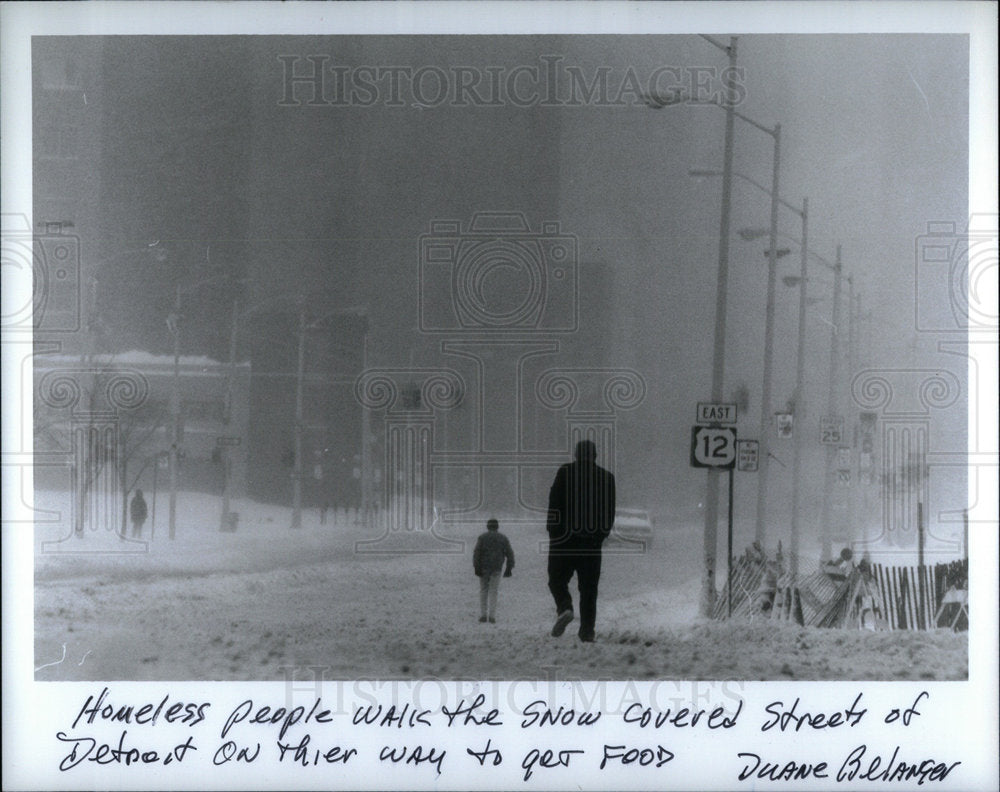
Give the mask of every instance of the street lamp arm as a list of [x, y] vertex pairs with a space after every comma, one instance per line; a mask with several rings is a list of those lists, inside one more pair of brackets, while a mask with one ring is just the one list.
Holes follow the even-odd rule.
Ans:
[[707, 42], [729, 55], [731, 51], [731, 46], [734, 46], [736, 40], [734, 36], [731, 40], [733, 44], [728, 46], [712, 36], [704, 34], [700, 34], [700, 37]]
[[770, 128], [754, 120], [731, 107], [724, 105], [717, 101], [707, 101], [705, 102], [698, 102], [698, 104], [712, 104], [725, 110], [730, 111], [737, 117], [767, 134], [773, 138], [777, 138], [779, 131], [778, 127]]
[[[749, 183], [769, 196], [772, 190], [751, 177], [741, 172], [734, 171], [733, 175]], [[688, 175], [694, 177], [722, 177], [722, 171], [706, 169], [690, 169]], [[788, 209], [801, 218], [804, 215], [802, 209], [790, 203], [779, 196], [778, 200], [780, 204]]]
[[[834, 272], [838, 271], [838, 266], [817, 253], [811, 248], [806, 247], [808, 255]], [[776, 235], [785, 240], [794, 244], [801, 249], [801, 240], [786, 234], [780, 232]], [[758, 235], [763, 236], [768, 232], [763, 232]], [[748, 241], [754, 237], [746, 237]]]
[[778, 127], [771, 128], [738, 111], [734, 107], [713, 99], [698, 100], [694, 99], [685, 90], [676, 90], [666, 95], [655, 93], [642, 94], [642, 98], [645, 104], [653, 109], [661, 109], [665, 107], [681, 104], [700, 106], [714, 106], [731, 113], [745, 122], [774, 138], [778, 136], [779, 132]]

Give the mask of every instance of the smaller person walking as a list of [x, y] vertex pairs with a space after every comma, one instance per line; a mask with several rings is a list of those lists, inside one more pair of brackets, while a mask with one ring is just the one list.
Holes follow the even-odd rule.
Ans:
[[[514, 566], [514, 554], [508, 538], [499, 531], [499, 523], [495, 518], [487, 521], [487, 531], [479, 536], [473, 552], [473, 563], [475, 575], [480, 578], [480, 603], [481, 615], [478, 622], [496, 623], [496, 610], [501, 573], [505, 577], [511, 577]], [[505, 560], [507, 569], [503, 572]]]
[[130, 504], [130, 515], [133, 527], [132, 534], [133, 537], [141, 537], [143, 526], [146, 520], [148, 512], [147, 505], [141, 489], [138, 489]]

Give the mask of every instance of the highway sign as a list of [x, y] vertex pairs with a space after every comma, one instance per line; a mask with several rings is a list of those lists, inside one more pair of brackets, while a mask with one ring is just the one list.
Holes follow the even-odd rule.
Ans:
[[840, 470], [850, 470], [851, 466], [851, 449], [848, 447], [839, 447], [837, 454], [837, 468]]
[[754, 472], [758, 470], [759, 462], [759, 442], [755, 440], [737, 440], [737, 470], [745, 472]]
[[731, 469], [735, 466], [736, 454], [736, 429], [731, 427], [717, 427], [693, 426], [691, 434], [691, 441], [690, 464], [694, 467], [698, 467], [722, 469]]
[[737, 422], [737, 405], [734, 403], [697, 403], [696, 423], [705, 423], [732, 424]]
[[820, 420], [820, 443], [827, 445], [840, 445], [844, 434], [844, 420], [843, 416], [823, 416]]

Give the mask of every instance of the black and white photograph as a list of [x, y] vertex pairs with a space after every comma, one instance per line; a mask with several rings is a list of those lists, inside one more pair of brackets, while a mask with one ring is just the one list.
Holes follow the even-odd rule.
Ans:
[[[513, 779], [468, 781], [476, 786], [681, 788], [696, 775], [657, 776], [683, 760], [665, 733], [647, 755], [609, 744], [616, 733], [671, 708], [654, 690], [669, 680], [708, 719], [691, 681], [708, 680], [723, 732], [744, 718], [743, 684], [785, 686], [753, 724], [814, 732], [819, 702], [855, 727], [872, 696], [897, 690], [907, 723], [947, 697], [945, 682], [995, 698], [997, 234], [994, 26], [985, 55], [969, 32], [975, 4], [960, 4], [965, 23], [859, 29], [835, 23], [774, 24], [791, 4], [771, 4], [771, 16], [683, 25], [672, 3], [622, 22], [630, 4], [547, 5], [547, 25], [420, 24], [420, 3], [384, 8], [368, 31], [336, 3], [291, 25], [245, 22], [199, 24], [196, 7], [119, 26], [102, 3], [73, 11], [74, 24], [42, 25], [4, 66], [27, 145], [3, 170], [4, 379], [16, 378], [23, 400], [4, 411], [4, 575], [17, 551], [18, 607], [26, 618], [19, 682], [57, 696], [47, 683], [73, 683], [74, 700], [46, 735], [62, 784], [128, 785], [81, 738], [80, 724], [126, 703], [156, 706], [173, 682], [226, 683], [235, 701], [255, 699], [256, 684], [369, 679], [409, 686], [437, 682], [643, 685], [649, 710], [612, 696], [600, 765], [624, 776], [588, 776], [574, 751], [504, 750]], [[947, 760], [947, 739], [891, 757], [878, 779], [953, 789], [989, 788], [980, 764]], [[864, 746], [828, 770], [768, 769], [760, 753], [738, 753], [712, 789], [805, 780], [854, 788]], [[468, 756], [433, 751], [405, 760], [421, 789]], [[568, 721], [527, 693], [506, 719], [527, 726]], [[305, 776], [292, 784], [387, 788], [397, 776]], [[118, 709], [115, 764], [142, 733], [142, 717]], [[250, 728], [246, 712], [216, 705], [212, 733]], [[287, 719], [277, 740], [281, 760], [308, 753]], [[420, 705], [395, 702], [389, 725], [422, 725]], [[383, 717], [346, 707], [346, 727]], [[871, 739], [860, 780], [876, 780]], [[211, 766], [215, 744], [190, 757]], [[186, 704], [195, 724], [213, 710]], [[230, 16], [269, 4], [229, 4]]]

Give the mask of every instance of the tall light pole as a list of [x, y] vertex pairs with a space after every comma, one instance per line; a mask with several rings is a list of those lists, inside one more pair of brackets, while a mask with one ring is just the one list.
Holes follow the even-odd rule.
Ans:
[[[722, 107], [726, 114], [725, 127], [716, 296], [713, 341], [711, 396], [713, 402], [722, 402], [725, 364], [725, 342], [728, 284], [729, 245], [735, 120], [738, 114], [730, 101], [723, 105], [715, 102], [704, 102]], [[715, 583], [718, 519], [719, 471], [708, 467], [707, 472], [703, 548], [703, 572], [700, 610], [701, 616], [710, 617], [713, 611], [716, 596]], [[701, 36], [709, 43], [727, 55], [729, 64], [725, 79], [727, 89], [733, 90], [737, 63], [737, 37], [730, 37], [728, 45], [709, 36]], [[646, 98], [647, 105], [654, 109], [682, 103], [690, 99], [682, 93], [676, 92], [667, 97], [650, 96]]]
[[[840, 299], [842, 271], [841, 247], [838, 243], [836, 250], [834, 287], [830, 351], [830, 376], [827, 411], [829, 417], [836, 417], [839, 370], [839, 347]], [[833, 462], [838, 449], [831, 445], [826, 448], [825, 479], [821, 543], [821, 561], [825, 562], [831, 560], [831, 490], [835, 484], [832, 480]]]
[[[298, 327], [298, 347], [296, 379], [295, 415], [294, 438], [294, 452], [292, 512], [291, 529], [300, 529], [302, 524], [303, 437], [304, 431], [304, 418], [303, 413], [306, 347], [306, 336], [307, 332], [321, 326], [323, 322], [331, 317], [339, 315], [351, 315], [367, 317], [367, 308], [360, 306], [326, 312], [307, 324], [307, 315], [304, 303], [300, 303]], [[367, 326], [364, 337], [367, 338]]]
[[790, 542], [789, 546], [790, 570], [793, 586], [797, 582], [799, 567], [801, 520], [803, 504], [802, 461], [804, 448], [807, 414], [805, 387], [806, 314], [807, 302], [808, 264], [808, 199], [804, 197], [801, 212], [802, 224], [797, 338], [796, 381], [794, 394], [793, 501]]
[[[724, 180], [736, 175], [768, 193], [771, 198], [769, 237], [767, 292], [765, 316], [764, 357], [763, 367], [759, 441], [758, 491], [755, 522], [755, 540], [763, 546], [766, 539], [766, 508], [770, 454], [769, 445], [771, 402], [771, 386], [773, 362], [773, 340], [775, 285], [778, 253], [777, 246], [777, 225], [779, 204], [790, 205], [781, 200], [779, 192], [781, 127], [778, 123], [772, 129], [730, 109], [733, 115], [771, 136], [773, 141], [772, 182], [770, 190], [743, 174], [723, 173]], [[712, 172], [692, 171], [692, 175], [702, 175]], [[722, 396], [713, 392], [713, 400], [719, 400]], [[706, 544], [709, 530], [706, 522]], [[709, 506], [714, 500], [709, 496]], [[793, 211], [799, 212], [794, 206]]]
[[[808, 257], [811, 252], [808, 248], [808, 198], [803, 198], [801, 209], [781, 198], [779, 193], [768, 188], [754, 179], [740, 172], [734, 172], [733, 175], [749, 183], [772, 198], [772, 222], [775, 203], [785, 207], [799, 216], [801, 223], [801, 237], [799, 241], [801, 253], [800, 273], [798, 282], [801, 287], [798, 310], [798, 330], [796, 362], [795, 415], [793, 471], [793, 509], [789, 549], [791, 557], [790, 570], [794, 580], [798, 573], [798, 559], [801, 529], [802, 500], [802, 487], [801, 476], [806, 408], [805, 389], [804, 381], [805, 377], [806, 323]], [[771, 240], [768, 252], [769, 262], [769, 286], [773, 285], [774, 263], [777, 257], [776, 244], [776, 225], [773, 221], [768, 231], [741, 230], [739, 234], [748, 240], [755, 239], [766, 234]], [[691, 169], [688, 174], [695, 177], [720, 176], [719, 171]], [[769, 401], [771, 373], [769, 365], [764, 379]], [[768, 447], [762, 443], [766, 432], [761, 430], [762, 450]], [[773, 320], [773, 303], [769, 303]], [[769, 414], [762, 411], [762, 420]], [[761, 453], [760, 458], [767, 458], [766, 453]], [[771, 349], [771, 344], [766, 342], [767, 350]], [[774, 298], [769, 288], [769, 297]], [[768, 363], [769, 353], [765, 359]]]
[[[779, 187], [781, 126], [777, 123], [772, 130], [739, 113], [734, 113], [738, 117], [772, 137], [773, 143], [772, 172], [772, 184], [770, 189], [764, 188], [752, 179], [741, 174], [735, 174], [770, 194], [771, 202], [769, 234], [767, 291], [765, 311], [764, 355], [762, 381], [759, 441], [758, 494], [756, 506], [755, 527], [755, 539], [763, 548], [767, 532], [766, 520], [769, 464], [770, 458], [769, 440], [771, 421], [771, 402], [773, 355], [773, 336], [775, 301], [775, 285], [778, 253], [777, 246], [777, 229], [779, 204], [790, 205], [780, 199]], [[693, 171], [694, 176], [705, 172]]]
[[[806, 440], [806, 423], [808, 411], [805, 389], [805, 362], [807, 350], [806, 331], [806, 311], [811, 299], [808, 295], [808, 257], [812, 256], [835, 273], [840, 273], [839, 267], [808, 248], [808, 199], [803, 199], [802, 209], [798, 210], [783, 201], [780, 202], [799, 214], [802, 221], [800, 274], [796, 277], [790, 276], [783, 279], [787, 286], [800, 286], [798, 313], [798, 336], [796, 360], [795, 419], [793, 461], [793, 497], [792, 528], [790, 536], [790, 571], [794, 579], [798, 574], [798, 559], [803, 520], [804, 486], [802, 479], [803, 459]], [[740, 232], [747, 240], [761, 237], [766, 232], [750, 229]], [[837, 338], [836, 320], [831, 326], [831, 348], [836, 350]], [[836, 371], [831, 368], [831, 382], [835, 383], [837, 379]], [[830, 482], [826, 479], [825, 493], [829, 491]], [[835, 279], [835, 302], [839, 287]], [[694, 172], [694, 175], [712, 175], [704, 172]], [[835, 354], [831, 351], [831, 365]], [[830, 472], [828, 467], [827, 478]]]
[[304, 307], [299, 310], [298, 340], [294, 440], [293, 499], [293, 508], [291, 528], [296, 529], [301, 528], [302, 494], [302, 446], [303, 424], [303, 399], [306, 323], [306, 316]]
[[[675, 91], [666, 96], [646, 95], [646, 105], [656, 109], [683, 103], [698, 105], [711, 105], [722, 108], [726, 114], [724, 157], [722, 175], [723, 187], [720, 220], [719, 261], [717, 282], [715, 324], [713, 338], [712, 399], [716, 403], [723, 399], [728, 272], [734, 127], [737, 118], [771, 136], [774, 142], [771, 251], [771, 264], [769, 268], [769, 293], [773, 304], [773, 276], [776, 258], [776, 224], [778, 181], [780, 162], [780, 125], [769, 128], [737, 111], [731, 101], [703, 100], [693, 99], [683, 91]], [[719, 471], [708, 467], [707, 476], [703, 554], [704, 570], [700, 612], [704, 616], [710, 616], [714, 607], [719, 485]], [[706, 41], [727, 54], [730, 63], [725, 76], [728, 100], [733, 92], [737, 61], [737, 37], [731, 37], [728, 46], [710, 36], [702, 36]], [[762, 449], [761, 457], [764, 467], [767, 459], [766, 449]], [[761, 477], [766, 479], [766, 467]], [[766, 359], [765, 367], [771, 364]]]
[[[723, 400], [728, 283], [729, 247], [735, 123], [736, 110], [728, 101], [724, 108], [726, 115], [725, 124], [722, 186], [716, 296], [713, 342], [713, 354], [711, 388], [711, 400], [717, 403]], [[713, 612], [716, 594], [715, 584], [720, 476], [719, 471], [708, 467], [707, 473], [703, 549], [703, 582], [700, 603], [701, 614], [707, 618]], [[737, 66], [737, 37], [730, 37], [728, 46], [706, 36], [705, 40], [728, 55], [727, 88], [732, 89]]]
[[[855, 518], [856, 510], [855, 505], [858, 482], [855, 477], [855, 472], [858, 468], [857, 451], [855, 443], [856, 436], [856, 413], [853, 399], [848, 399], [848, 404], [845, 413], [845, 431], [850, 432], [847, 438], [851, 452], [849, 489], [846, 500], [846, 523], [850, 532], [850, 541], [857, 539], [855, 525]], [[852, 382], [857, 370], [856, 361], [856, 352], [857, 330], [856, 323], [858, 314], [854, 284], [854, 275], [848, 276], [849, 294], [849, 320], [847, 354], [847, 383]]]
[[168, 318], [168, 326], [173, 336], [173, 369], [171, 399], [171, 443], [169, 455], [169, 497], [168, 536], [172, 541], [176, 537], [176, 516], [178, 481], [178, 458], [180, 439], [180, 372], [179, 368], [182, 285], [178, 283], [175, 294], [174, 312]]
[[232, 319], [227, 377], [224, 419], [227, 437], [227, 445], [222, 447], [224, 480], [223, 487], [223, 500], [220, 521], [220, 531], [226, 531], [230, 529], [230, 513], [232, 470], [232, 450], [228, 444], [231, 431], [236, 372], [236, 363], [239, 315], [239, 300], [234, 297], [232, 311]]
[[187, 285], [180, 281], [176, 286], [173, 310], [167, 317], [167, 327], [173, 338], [173, 366], [171, 392], [171, 444], [169, 452], [169, 476], [170, 480], [169, 499], [169, 538], [174, 539], [176, 535], [177, 494], [179, 481], [179, 458], [181, 429], [180, 358], [180, 345], [182, 298], [184, 293], [221, 280], [228, 280], [228, 276], [212, 276]]
[[[85, 371], [90, 370], [90, 392], [93, 393], [96, 386], [96, 374], [92, 371], [94, 358], [97, 352], [99, 335], [102, 324], [99, 295], [99, 274], [104, 267], [121, 258], [141, 254], [152, 255], [157, 263], [166, 259], [166, 250], [158, 246], [158, 240], [120, 251], [89, 267], [89, 287], [87, 296], [85, 333], [81, 349], [81, 368]], [[94, 463], [93, 450], [89, 441], [86, 445], [82, 468], [78, 475], [83, 476], [83, 480], [78, 482], [78, 496], [75, 509], [74, 530], [78, 536], [83, 536], [84, 523], [90, 511], [87, 507], [87, 500]], [[62, 233], [62, 228], [74, 228], [74, 223], [70, 220], [43, 223], [48, 233]], [[122, 486], [122, 535], [124, 535], [124, 522], [127, 512], [128, 491]], [[124, 467], [119, 467], [118, 474], [123, 475]], [[81, 378], [88, 375], [81, 373]]]
[[770, 227], [769, 236], [767, 292], [765, 322], [764, 355], [759, 444], [758, 496], [756, 508], [755, 539], [763, 548], [766, 538], [766, 506], [770, 452], [769, 440], [771, 417], [771, 386], [773, 359], [773, 335], [776, 269], [777, 263], [777, 220], [779, 196], [780, 142], [780, 124], [776, 124], [773, 131], [763, 130], [772, 135], [774, 144]]
[[[790, 550], [791, 557], [790, 568], [793, 579], [797, 577], [804, 505], [803, 461], [805, 445], [807, 437], [806, 426], [808, 410], [805, 388], [805, 362], [807, 354], [806, 325], [806, 313], [810, 299], [808, 295], [808, 285], [811, 281], [808, 275], [808, 257], [812, 256], [830, 269], [838, 272], [837, 265], [831, 263], [808, 248], [808, 203], [804, 199], [802, 217], [803, 221], [800, 276], [784, 278], [787, 286], [800, 286], [798, 314], [798, 346], [796, 366], [796, 384], [794, 401], [795, 413], [793, 471], [794, 481], [792, 523]], [[836, 324], [832, 325], [833, 343], [836, 344]], [[830, 483], [827, 479], [825, 491], [829, 489]], [[833, 382], [836, 374], [831, 373]]]
[[[725, 339], [728, 287], [728, 268], [735, 115], [735, 108], [728, 102], [726, 108], [723, 167], [722, 204], [720, 215], [720, 236], [719, 243], [711, 389], [712, 401], [717, 403], [723, 401], [723, 392], [725, 357]], [[715, 582], [720, 474], [716, 469], [708, 468], [707, 475], [703, 551], [704, 572], [701, 599], [701, 612], [703, 616], [709, 617], [714, 609], [716, 593]], [[711, 39], [707, 40], [726, 53], [729, 61], [729, 68], [727, 73], [728, 87], [732, 88], [732, 77], [737, 71], [737, 37], [730, 37], [728, 48]]]

